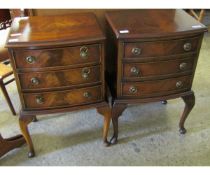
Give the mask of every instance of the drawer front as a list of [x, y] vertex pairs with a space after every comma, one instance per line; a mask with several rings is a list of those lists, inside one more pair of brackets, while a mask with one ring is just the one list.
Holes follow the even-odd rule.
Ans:
[[100, 62], [100, 45], [94, 44], [96, 45], [91, 45], [72, 47], [59, 48], [53, 49], [33, 50], [16, 50], [14, 54], [16, 66], [18, 68], [43, 68], [47, 67], [66, 66], [76, 64], [93, 63]]
[[189, 58], [187, 59], [174, 60], [166, 61], [153, 62], [145, 63], [127, 63], [123, 64], [123, 77], [128, 80], [137, 79], [135, 78], [140, 79], [154, 77], [162, 76], [166, 75], [177, 74], [189, 71], [192, 71], [194, 60], [194, 58]]
[[158, 41], [148, 42], [127, 43], [125, 43], [125, 51], [124, 49], [125, 54], [125, 58], [130, 58], [145, 57], [164, 56], [174, 55], [178, 54], [182, 54], [186, 53], [193, 52], [197, 51], [200, 38], [198, 37], [194, 37], [196, 38], [190, 38], [175, 40]]
[[42, 93], [24, 93], [23, 95], [26, 109], [40, 109], [55, 108], [73, 106], [98, 102], [102, 100], [102, 90], [101, 86], [94, 86], [96, 87], [82, 88], [73, 90], [61, 91], [50, 92]]
[[123, 83], [122, 86], [122, 94], [123, 96], [138, 97], [150, 97], [155, 96], [164, 95], [177, 92], [185, 91], [186, 89], [190, 89], [191, 85], [191, 76], [182, 76], [182, 77], [166, 79], [165, 80], [151, 81], [127, 83]]
[[22, 90], [33, 89], [38, 89], [55, 88], [68, 86], [84, 84], [89, 83], [95, 83], [100, 81], [101, 79], [101, 73], [100, 66], [95, 66], [91, 67], [77, 68], [66, 70], [53, 71], [45, 72], [36, 72], [24, 73], [18, 74]]

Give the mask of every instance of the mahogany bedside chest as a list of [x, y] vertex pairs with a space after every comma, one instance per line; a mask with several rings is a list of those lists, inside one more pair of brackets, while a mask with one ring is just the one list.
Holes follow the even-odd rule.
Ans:
[[107, 46], [107, 62], [109, 63], [109, 67], [107, 67], [107, 80], [110, 87], [113, 98], [112, 120], [114, 128], [114, 134], [111, 140], [112, 143], [116, 143], [118, 136], [118, 119], [127, 106], [128, 104], [141, 103], [156, 101], [161, 101], [181, 97], [185, 103], [185, 108], [180, 120], [179, 126], [181, 135], [185, 133], [184, 123], [188, 115], [194, 106], [195, 100], [194, 94], [191, 89], [197, 62], [202, 41], [203, 35], [207, 28], [183, 11], [181, 10], [125, 10], [121, 11], [109, 12], [106, 13], [108, 45]]
[[35, 155], [33, 144], [28, 130], [27, 125], [33, 120], [36, 115], [70, 111], [91, 108], [97, 108], [97, 111], [104, 116], [104, 123], [103, 140], [107, 145], [107, 135], [111, 118], [111, 110], [106, 100], [105, 92], [104, 69], [104, 49], [105, 37], [100, 27], [94, 14], [90, 13], [75, 14], [56, 16], [40, 16], [15, 18], [11, 27], [6, 46], [10, 52], [12, 65], [14, 70], [16, 80], [22, 107], [20, 113], [19, 122], [21, 130], [29, 147], [29, 158]]

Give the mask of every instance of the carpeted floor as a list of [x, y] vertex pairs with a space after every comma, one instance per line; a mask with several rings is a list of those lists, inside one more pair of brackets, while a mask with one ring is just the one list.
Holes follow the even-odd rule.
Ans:
[[[179, 135], [178, 128], [179, 117], [183, 110], [184, 104], [181, 99], [170, 100], [167, 105], [162, 105], [160, 102], [131, 106], [124, 111], [123, 115], [120, 119], [120, 123], [119, 144], [107, 148], [102, 145], [102, 130], [103, 118], [94, 109], [76, 112], [52, 115], [38, 116], [39, 122], [29, 125], [36, 152], [36, 157], [29, 159], [27, 157], [27, 147], [26, 145], [7, 154], [0, 159], [0, 165], [4, 166], [25, 165], [29, 165], [33, 166], [38, 165], [99, 165], [103, 166], [108, 165], [157, 165], [155, 166], [168, 165], [210, 165], [210, 70], [210, 34], [206, 34], [203, 43], [193, 85], [196, 97], [196, 104], [189, 116], [186, 122], [187, 134], [183, 136]], [[20, 133], [17, 117], [12, 116], [1, 92], [0, 97], [0, 132], [5, 137], [13, 136]], [[7, 87], [17, 112], [19, 107], [19, 101], [15, 84], [13, 83]]]

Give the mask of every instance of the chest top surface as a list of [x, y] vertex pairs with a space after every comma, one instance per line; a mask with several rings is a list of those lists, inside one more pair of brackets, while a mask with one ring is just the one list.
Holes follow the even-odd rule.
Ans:
[[122, 39], [131, 38], [160, 37], [162, 36], [182, 34], [188, 33], [203, 32], [207, 30], [205, 26], [197, 21], [192, 17], [182, 10], [155, 10], [150, 10], [144, 9], [146, 10], [132, 10], [114, 11], [106, 13], [106, 18], [108, 22], [111, 26], [117, 38]]
[[21, 17], [15, 18], [12, 24], [11, 28], [10, 33], [7, 40], [6, 47], [24, 47], [28, 45], [32, 46], [53, 45], [58, 45], [64, 43], [74, 43], [85, 42], [91, 40], [103, 40], [104, 36], [100, 27], [94, 14], [90, 13], [78, 13], [76, 14], [65, 15], [55, 16], [43, 16]]

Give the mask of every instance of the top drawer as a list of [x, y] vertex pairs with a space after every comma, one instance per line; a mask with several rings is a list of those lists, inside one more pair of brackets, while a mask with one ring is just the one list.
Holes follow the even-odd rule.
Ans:
[[14, 56], [17, 69], [18, 68], [44, 68], [49, 67], [64, 66], [76, 64], [92, 63], [96, 63], [100, 62], [100, 45], [96, 44], [94, 45], [90, 45], [71, 47], [59, 48], [53, 49], [33, 50], [27, 50], [19, 49], [15, 51]]
[[188, 53], [189, 52], [193, 52], [197, 51], [198, 45], [200, 38], [201, 37], [196, 37], [192, 38], [187, 38], [175, 40], [156, 41], [148, 42], [143, 42], [129, 43], [125, 43], [125, 58], [129, 58], [146, 57], [165, 56], [180, 54]]

